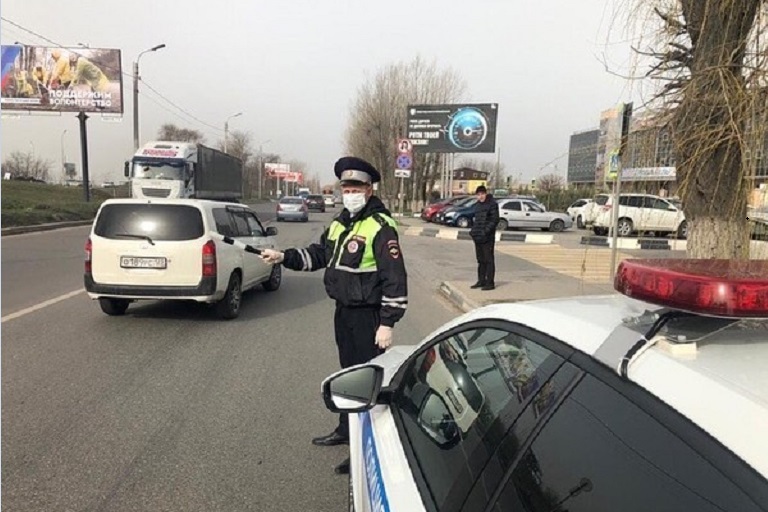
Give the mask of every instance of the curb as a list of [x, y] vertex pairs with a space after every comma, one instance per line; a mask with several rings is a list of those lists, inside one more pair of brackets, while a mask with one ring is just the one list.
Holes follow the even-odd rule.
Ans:
[[21, 226], [2, 228], [1, 233], [2, 237], [28, 233], [54, 230], [63, 228], [83, 226], [91, 225], [93, 223], [93, 219], [88, 220], [76, 221], [70, 221], [27, 226]]
[[[687, 240], [645, 239], [637, 239], [617, 238], [617, 248], [625, 250], [680, 250], [685, 251], [687, 248]], [[582, 236], [580, 244], [585, 245], [596, 246], [609, 248], [613, 247], [613, 239], [608, 237], [598, 236]]]
[[[451, 240], [464, 240], [471, 241], [470, 232], [465, 229], [446, 229], [423, 227], [406, 227], [404, 234], [411, 236], [421, 236]], [[496, 232], [496, 242], [513, 242], [533, 244], [552, 244], [554, 239], [553, 235], [548, 235], [533, 233], [520, 233]]]
[[445, 281], [439, 285], [439, 292], [452, 304], [457, 307], [465, 313], [481, 307], [481, 305], [467, 297], [464, 293], [460, 291], [449, 282]]

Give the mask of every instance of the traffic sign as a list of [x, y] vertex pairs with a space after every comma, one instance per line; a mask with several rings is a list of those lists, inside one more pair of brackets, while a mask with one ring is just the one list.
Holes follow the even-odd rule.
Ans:
[[411, 171], [407, 169], [396, 169], [395, 172], [395, 177], [398, 178], [410, 178], [411, 176]]
[[410, 169], [412, 165], [412, 157], [407, 154], [400, 154], [397, 158], [396, 162], [399, 169]]
[[412, 151], [413, 147], [412, 142], [408, 139], [400, 138], [402, 139], [398, 139], [398, 153], [403, 154], [408, 154], [409, 156]]

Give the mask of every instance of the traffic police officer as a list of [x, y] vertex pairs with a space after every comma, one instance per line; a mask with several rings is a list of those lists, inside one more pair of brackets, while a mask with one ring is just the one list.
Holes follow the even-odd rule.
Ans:
[[[336, 301], [334, 321], [335, 336], [341, 368], [364, 363], [381, 354], [392, 342], [392, 328], [403, 316], [407, 307], [407, 276], [399, 241], [395, 222], [381, 200], [373, 194], [372, 184], [381, 180], [380, 174], [370, 163], [355, 157], [343, 157], [336, 162], [334, 172], [340, 181], [344, 210], [336, 217], [318, 242], [306, 248], [289, 249], [285, 251], [264, 250], [261, 257], [270, 264], [282, 263], [286, 268], [302, 271], [314, 271], [325, 269], [324, 282], [327, 294]], [[341, 413], [338, 427], [328, 435], [312, 439], [313, 444], [320, 446], [349, 444], [348, 417]], [[348, 473], [349, 459], [336, 467], [336, 473]]]

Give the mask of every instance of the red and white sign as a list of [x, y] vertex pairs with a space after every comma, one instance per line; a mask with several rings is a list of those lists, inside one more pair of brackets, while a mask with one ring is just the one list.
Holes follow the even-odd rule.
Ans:
[[398, 141], [398, 154], [404, 154], [411, 155], [413, 149], [413, 145], [410, 139], [400, 138]]
[[165, 149], [147, 148], [143, 150], [142, 154], [147, 156], [162, 157], [167, 157], [171, 158], [177, 156], [177, 151], [173, 149]]
[[265, 175], [268, 177], [284, 179], [290, 172], [290, 164], [274, 163], [265, 163], [264, 166], [265, 171]]

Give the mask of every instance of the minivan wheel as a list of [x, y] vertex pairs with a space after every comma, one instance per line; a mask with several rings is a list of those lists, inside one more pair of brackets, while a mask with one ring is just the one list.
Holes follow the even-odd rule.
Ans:
[[276, 291], [280, 287], [281, 281], [281, 267], [280, 263], [273, 266], [272, 271], [269, 278], [266, 282], [262, 283], [262, 288], [266, 291]]
[[223, 319], [228, 320], [236, 318], [239, 314], [242, 300], [242, 288], [240, 275], [235, 271], [230, 277], [229, 283], [225, 295], [216, 305], [216, 311], [218, 316]]
[[633, 231], [633, 224], [631, 220], [625, 218], [619, 220], [617, 228], [618, 235], [623, 237], [627, 237], [631, 235]]
[[113, 316], [121, 316], [125, 314], [129, 305], [129, 301], [124, 299], [103, 298], [99, 298], [99, 303], [102, 311], [108, 315]]
[[467, 228], [470, 226], [470, 222], [468, 218], [466, 217], [459, 217], [456, 222], [457, 222], [457, 226], [460, 228]]

